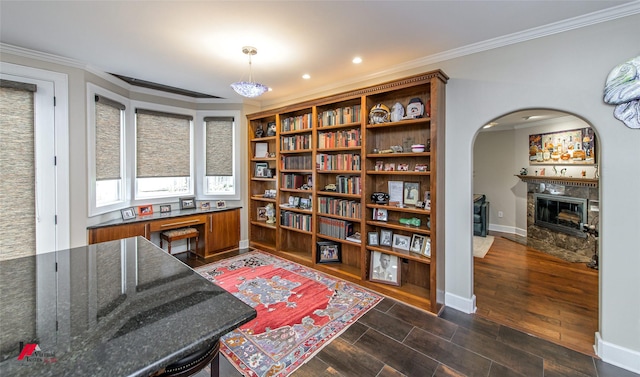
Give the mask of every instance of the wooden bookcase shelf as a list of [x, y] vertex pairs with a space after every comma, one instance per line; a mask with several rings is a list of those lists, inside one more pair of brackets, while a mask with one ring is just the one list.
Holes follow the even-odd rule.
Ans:
[[[444, 193], [436, 177], [444, 161], [437, 145], [443, 142], [437, 127], [444, 127], [446, 74], [439, 70], [248, 115], [249, 135], [249, 231], [250, 247], [257, 248], [353, 282], [437, 314], [443, 306], [435, 292], [444, 290], [436, 284], [444, 281], [443, 270], [438, 262], [438, 235], [444, 224], [438, 221]], [[413, 205], [399, 206], [374, 203], [370, 196], [375, 192], [389, 192], [389, 181], [418, 185], [418, 201], [423, 202], [429, 191], [430, 209], [425, 209]], [[368, 244], [370, 233], [383, 231], [406, 237], [421, 236], [430, 241], [431, 250], [430, 256], [386, 246]], [[384, 253], [396, 258], [401, 280], [397, 286], [370, 279], [373, 253]], [[370, 121], [370, 110], [380, 104], [392, 109], [402, 106], [403, 110], [417, 99], [424, 105], [424, 113], [417, 117], [391, 120], [391, 113], [385, 122]], [[341, 258], [339, 262], [327, 263], [318, 256], [318, 242], [333, 242], [340, 246]], [[273, 205], [275, 225], [257, 220], [258, 212], [269, 204]], [[256, 143], [267, 143], [271, 157], [254, 157]], [[386, 209], [386, 221], [375, 220], [374, 211]], [[257, 176], [257, 170], [264, 168], [266, 163], [272, 177]], [[415, 217], [422, 223], [417, 227], [400, 223]], [[301, 201], [312, 208], [292, 208], [289, 203]], [[424, 152], [412, 152], [412, 144], [425, 144]], [[355, 233], [360, 233], [360, 243], [345, 239]], [[263, 137], [258, 137], [257, 129], [263, 129]], [[334, 185], [336, 192], [327, 189]]]

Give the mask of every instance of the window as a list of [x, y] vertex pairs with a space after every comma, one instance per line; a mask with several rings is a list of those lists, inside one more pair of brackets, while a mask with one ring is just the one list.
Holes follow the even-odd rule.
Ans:
[[235, 148], [234, 117], [204, 117], [205, 129], [205, 195], [222, 196], [236, 195], [235, 164]]
[[136, 182], [135, 199], [142, 199], [166, 197], [173, 197], [193, 193], [192, 176], [192, 116], [137, 108], [136, 113]]
[[89, 216], [120, 209], [127, 200], [125, 184], [126, 180], [125, 157], [125, 113], [128, 102], [126, 98], [89, 83], [87, 87], [88, 115], [88, 163], [89, 195]]

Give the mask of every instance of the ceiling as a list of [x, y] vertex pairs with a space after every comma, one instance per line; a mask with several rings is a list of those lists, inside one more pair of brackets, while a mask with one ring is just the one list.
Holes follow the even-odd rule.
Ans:
[[[241, 52], [244, 45], [255, 46], [259, 51], [253, 58], [253, 79], [271, 87], [271, 91], [256, 99], [267, 103], [290, 100], [302, 94], [309, 95], [463, 55], [640, 12], [640, 1], [590, 0], [586, 1], [265, 1], [17, 1], [0, 0], [0, 41], [13, 52], [25, 49], [43, 52], [100, 72], [107, 72], [224, 98], [235, 103], [244, 99], [233, 92], [228, 84], [249, 78], [248, 57]], [[360, 65], [351, 62], [356, 55], [364, 59]], [[311, 76], [307, 81], [301, 78], [305, 73]]]

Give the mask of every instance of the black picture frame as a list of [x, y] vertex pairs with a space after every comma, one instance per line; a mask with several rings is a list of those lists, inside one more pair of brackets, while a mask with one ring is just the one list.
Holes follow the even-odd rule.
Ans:
[[171, 205], [160, 205], [160, 213], [170, 213], [172, 209], [171, 210]]
[[380, 234], [380, 238], [379, 240], [380, 246], [385, 246], [392, 247], [393, 233], [391, 230], [385, 229], [381, 229]]
[[378, 232], [368, 232], [368, 245], [374, 246], [378, 246], [379, 244], [379, 236]]
[[264, 162], [256, 162], [255, 165], [254, 177], [261, 178], [265, 178], [267, 177], [268, 163]]
[[195, 209], [196, 207], [196, 202], [195, 197], [185, 197], [183, 198], [179, 198], [180, 208], [181, 210], [190, 209]]
[[341, 244], [336, 242], [330, 241], [318, 241], [317, 246], [316, 259], [317, 263], [341, 263]]

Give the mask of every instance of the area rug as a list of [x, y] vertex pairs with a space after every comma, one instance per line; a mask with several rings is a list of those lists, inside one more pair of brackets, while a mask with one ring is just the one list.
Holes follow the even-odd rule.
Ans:
[[474, 236], [473, 239], [473, 253], [474, 257], [480, 258], [484, 258], [487, 253], [492, 245], [494, 241], [494, 236], [488, 235], [486, 237]]
[[333, 339], [380, 301], [382, 297], [361, 287], [278, 257], [259, 251], [253, 251], [195, 269], [201, 275], [233, 294], [241, 300], [257, 310], [257, 318], [221, 338], [220, 352], [245, 376], [286, 376], [302, 365]]

